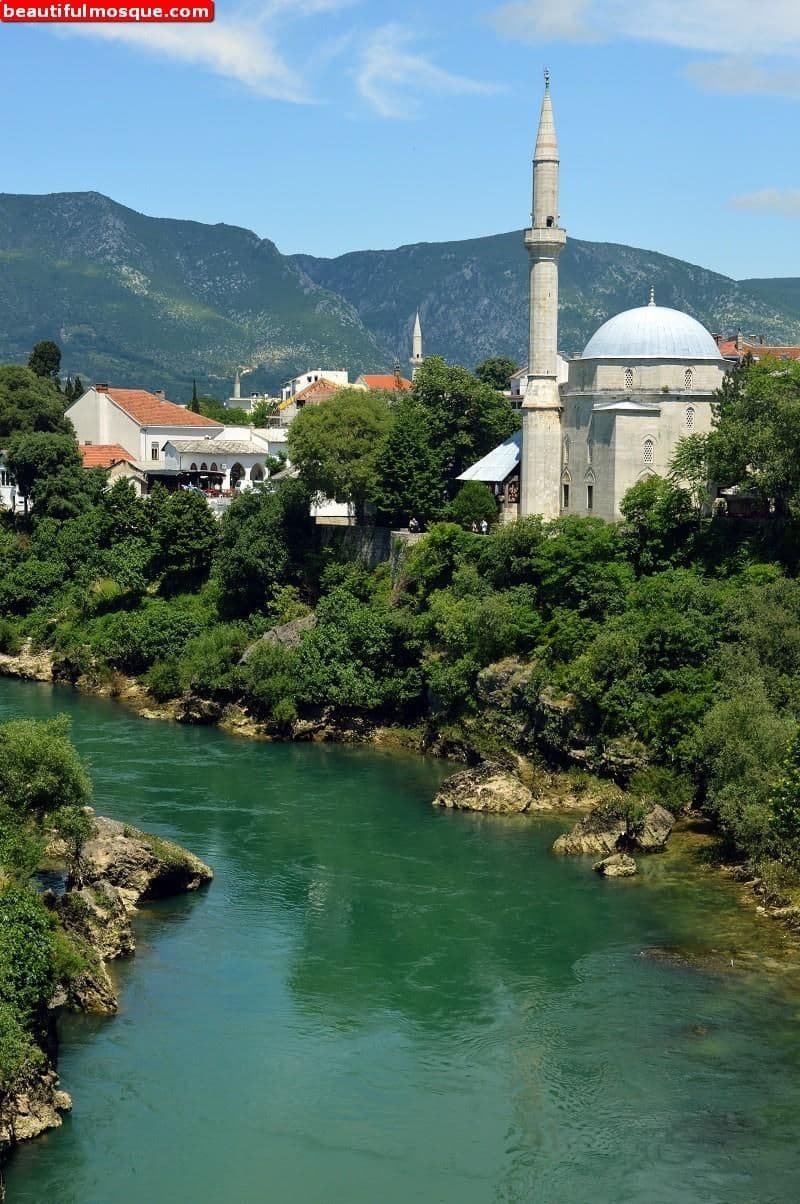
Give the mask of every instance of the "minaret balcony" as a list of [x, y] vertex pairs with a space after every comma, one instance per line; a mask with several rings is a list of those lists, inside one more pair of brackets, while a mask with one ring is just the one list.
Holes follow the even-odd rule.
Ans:
[[524, 241], [529, 253], [546, 257], [550, 256], [554, 257], [558, 255], [565, 245], [567, 236], [565, 229], [554, 226], [530, 227], [524, 231]]

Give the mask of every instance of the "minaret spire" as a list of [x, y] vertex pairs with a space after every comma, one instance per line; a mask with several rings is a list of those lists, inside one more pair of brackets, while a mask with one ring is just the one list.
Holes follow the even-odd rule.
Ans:
[[239, 400], [241, 396], [241, 388], [240, 375], [238, 369], [236, 370], [234, 382], [233, 397], [235, 400]]
[[414, 380], [418, 372], [424, 361], [423, 348], [423, 342], [419, 309], [417, 309], [414, 323], [412, 339], [412, 353], [410, 358], [411, 372], [411, 379]]
[[554, 119], [549, 74], [547, 70], [533, 159], [533, 195], [531, 223], [524, 236], [530, 262], [530, 292], [528, 372], [523, 407], [523, 442], [521, 462], [521, 513], [557, 517], [560, 511], [561, 428], [561, 401], [558, 380], [558, 257], [566, 241], [566, 232], [559, 224], [559, 151]]

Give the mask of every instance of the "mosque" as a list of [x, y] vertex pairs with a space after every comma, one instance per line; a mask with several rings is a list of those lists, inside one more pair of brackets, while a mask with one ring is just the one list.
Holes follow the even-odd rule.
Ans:
[[567, 238], [559, 216], [559, 158], [549, 81], [547, 74], [533, 161], [533, 205], [531, 225], [523, 234], [529, 257], [529, 359], [522, 381], [522, 429], [461, 474], [460, 480], [481, 480], [493, 486], [502, 500], [504, 518], [538, 514], [549, 520], [569, 513], [618, 521], [623, 494], [636, 482], [654, 474], [666, 475], [679, 437], [712, 429], [712, 402], [728, 366], [711, 334], [689, 314], [658, 305], [651, 289], [649, 303], [614, 316], [598, 329], [579, 356], [566, 362], [558, 353], [558, 260]]

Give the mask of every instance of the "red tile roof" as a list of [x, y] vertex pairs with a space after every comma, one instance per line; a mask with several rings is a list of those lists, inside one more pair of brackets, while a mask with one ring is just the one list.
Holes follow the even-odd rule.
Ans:
[[79, 449], [83, 459], [84, 467], [88, 469], [96, 467], [109, 468], [120, 462], [135, 463], [134, 457], [118, 444], [103, 445], [99, 444], [81, 444]]
[[178, 426], [222, 429], [223, 424], [172, 403], [144, 390], [109, 388], [100, 391], [106, 393], [117, 405], [142, 426]]
[[724, 357], [745, 356], [749, 354], [757, 359], [767, 357], [796, 360], [800, 359], [800, 346], [790, 346], [770, 345], [742, 338], [738, 348], [736, 339], [719, 339], [718, 344], [720, 352]]
[[297, 402], [304, 403], [318, 404], [332, 396], [343, 387], [323, 377], [281, 402], [278, 408], [282, 410]]
[[381, 374], [377, 375], [362, 375], [361, 378], [369, 389], [374, 389], [394, 391], [409, 391], [412, 387], [412, 382], [404, 378], [396, 376], [395, 374]]

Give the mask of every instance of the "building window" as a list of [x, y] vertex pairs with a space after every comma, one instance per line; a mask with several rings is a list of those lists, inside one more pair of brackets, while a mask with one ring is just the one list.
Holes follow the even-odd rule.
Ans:
[[691, 368], [686, 368], [684, 375], [684, 388], [687, 390], [691, 390], [693, 386], [693, 372]]
[[569, 436], [565, 436], [563, 440], [563, 463], [565, 466], [569, 464], [570, 452], [570, 440]]
[[159, 461], [159, 445], [156, 441], [151, 444], [151, 461]]
[[594, 488], [593, 484], [589, 483], [587, 486], [587, 511], [593, 511]]
[[654, 441], [650, 438], [646, 438], [643, 444], [643, 461], [645, 465], [652, 466], [654, 462]]
[[197, 472], [197, 464], [193, 462], [190, 466], [190, 471], [193, 472]]
[[570, 491], [570, 486], [568, 482], [562, 482], [562, 505], [564, 509], [569, 509]]
[[695, 411], [694, 407], [690, 406], [686, 408], [685, 422], [686, 430], [689, 432], [693, 432], [695, 427]]
[[624, 377], [626, 390], [632, 390], [634, 385], [634, 373], [632, 367], [626, 367]]

